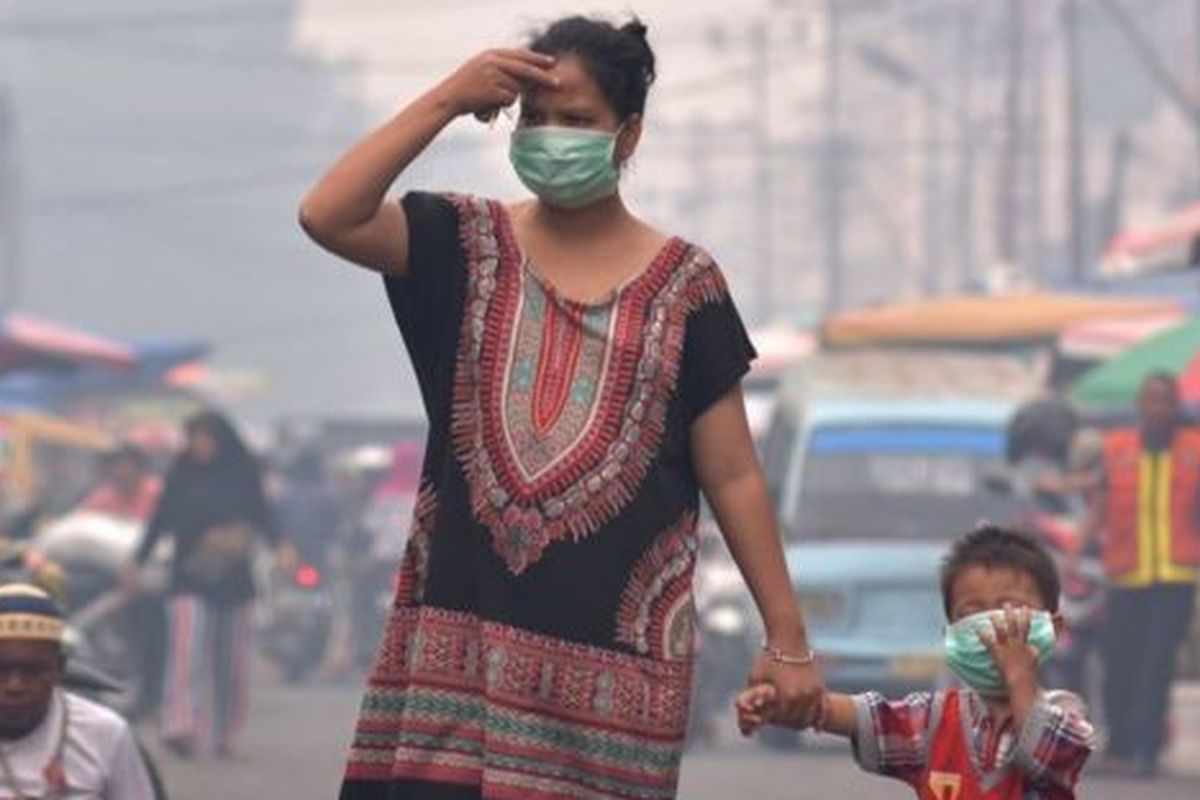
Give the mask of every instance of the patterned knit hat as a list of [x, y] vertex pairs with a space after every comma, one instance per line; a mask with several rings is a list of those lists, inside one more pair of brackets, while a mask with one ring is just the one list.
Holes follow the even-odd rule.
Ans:
[[12, 640], [16, 639], [61, 642], [63, 638], [63, 620], [61, 611], [49, 594], [34, 586], [26, 584], [0, 585], [0, 640]]

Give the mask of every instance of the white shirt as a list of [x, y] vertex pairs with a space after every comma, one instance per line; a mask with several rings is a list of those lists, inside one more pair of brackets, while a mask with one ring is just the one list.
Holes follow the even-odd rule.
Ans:
[[[58, 689], [53, 698], [49, 712], [38, 728], [20, 740], [0, 742], [0, 749], [13, 772], [22, 796], [42, 799], [50, 789], [44, 772], [57, 753], [65, 705], [68, 710], [68, 726], [62, 764], [67, 786], [66, 797], [72, 800], [153, 800], [154, 794], [145, 766], [129, 726], [117, 713], [86, 699]], [[0, 800], [15, 800], [18, 796], [0, 771]]]

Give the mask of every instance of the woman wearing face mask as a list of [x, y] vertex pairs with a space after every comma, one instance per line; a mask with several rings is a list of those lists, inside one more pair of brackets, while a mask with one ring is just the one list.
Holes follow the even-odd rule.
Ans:
[[[699, 490], [706, 495], [761, 610], [767, 641], [751, 675], [778, 688], [781, 716], [803, 726], [815, 718], [824, 690], [787, 574], [767, 490], [750, 440], [739, 384], [754, 354], [718, 267], [701, 248], [653, 228], [630, 211], [620, 195], [620, 174], [638, 145], [655, 64], [644, 26], [573, 17], [554, 22], [523, 49], [490, 50], [472, 59], [350, 150], [320, 181], [301, 206], [301, 224], [317, 242], [340, 256], [381, 273], [419, 382], [430, 426], [420, 494], [401, 570], [394, 611], [371, 678], [343, 787], [343, 798], [674, 797], [691, 683], [692, 589]], [[534, 199], [508, 204], [473, 197], [410, 192], [399, 201], [386, 196], [393, 182], [447, 124], [466, 113], [485, 119], [520, 100], [520, 121], [510, 143], [510, 161]]]

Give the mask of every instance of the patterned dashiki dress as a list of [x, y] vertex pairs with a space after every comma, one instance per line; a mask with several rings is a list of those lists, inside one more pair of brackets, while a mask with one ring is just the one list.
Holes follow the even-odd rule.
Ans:
[[430, 427], [421, 491], [401, 570], [394, 608], [362, 705], [341, 796], [351, 800], [385, 798], [624, 798], [650, 800], [675, 797], [690, 694], [693, 629], [691, 588], [699, 491], [689, 451], [689, 424], [744, 376], [755, 354], [717, 266], [705, 252], [677, 238], [669, 241], [645, 271], [598, 304], [583, 304], [561, 297], [522, 258], [504, 205], [478, 198], [410, 192], [403, 200], [410, 236], [409, 275], [386, 281], [388, 296], [416, 373]]

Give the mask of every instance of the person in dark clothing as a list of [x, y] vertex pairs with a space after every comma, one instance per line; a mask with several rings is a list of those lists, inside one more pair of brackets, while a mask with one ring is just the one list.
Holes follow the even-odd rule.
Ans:
[[163, 536], [171, 536], [175, 546], [170, 583], [170, 630], [163, 728], [167, 744], [181, 755], [191, 755], [201, 746], [211, 746], [218, 757], [229, 757], [246, 707], [251, 602], [255, 595], [251, 560], [258, 540], [276, 547], [277, 561], [292, 562], [290, 546], [283, 542], [265, 497], [260, 466], [227, 419], [211, 411], [190, 418], [185, 425], [187, 446], [168, 471], [160, 499], [125, 579], [128, 588], [136, 585], [136, 573]]

